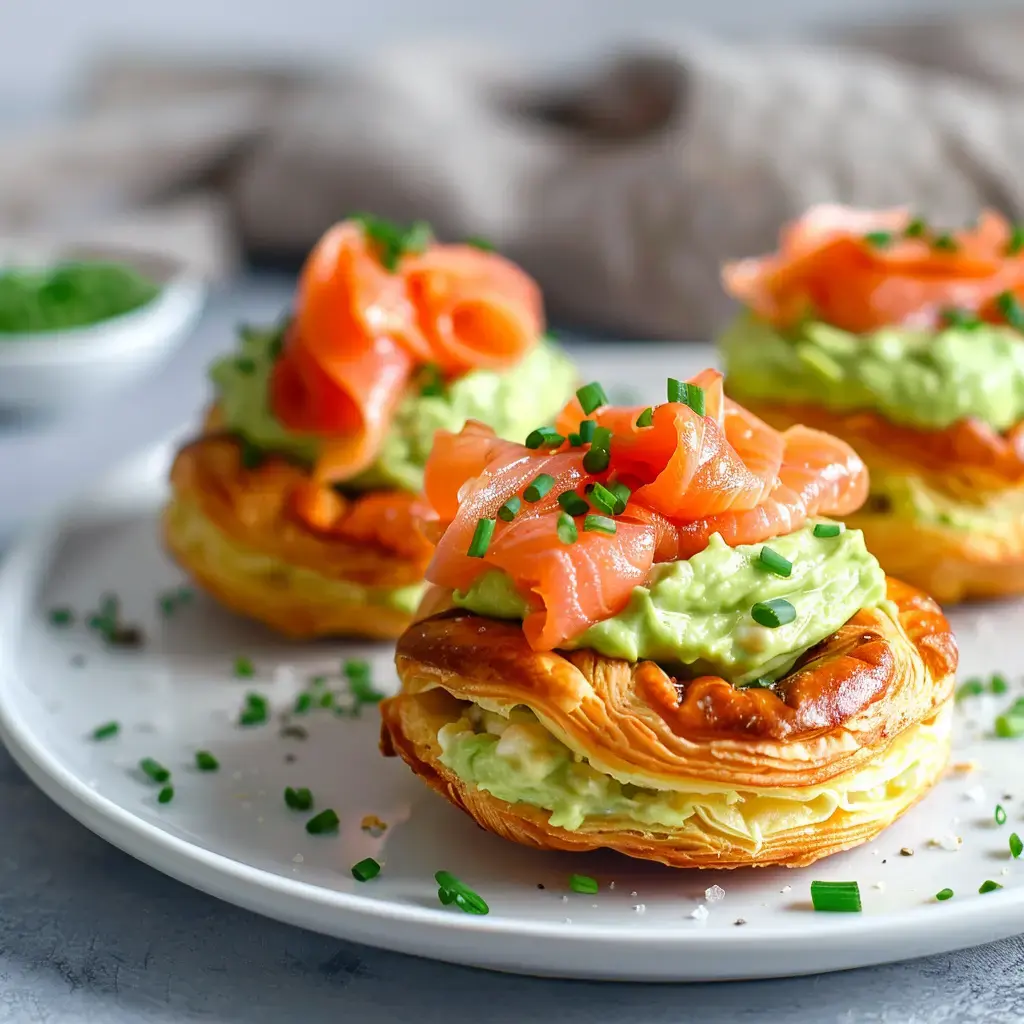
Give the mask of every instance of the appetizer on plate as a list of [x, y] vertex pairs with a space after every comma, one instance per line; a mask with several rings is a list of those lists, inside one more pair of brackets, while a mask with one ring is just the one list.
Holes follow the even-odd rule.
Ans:
[[668, 381], [668, 401], [654, 408], [609, 408], [599, 385], [582, 388], [537, 449], [500, 440], [480, 424], [439, 436], [427, 466], [426, 493], [436, 515], [437, 549], [427, 575], [434, 587], [396, 648], [401, 694], [383, 703], [382, 751], [399, 754], [427, 783], [496, 834], [535, 847], [582, 850], [603, 847], [677, 866], [802, 865], [874, 837], [925, 793], [942, 772], [949, 750], [956, 643], [937, 605], [923, 593], [885, 576], [859, 533], [822, 517], [852, 512], [868, 493], [866, 467], [845, 442], [799, 425], [780, 433], [722, 395], [722, 375], [710, 370], [687, 382]]
[[243, 330], [240, 351], [214, 365], [211, 374], [216, 393], [202, 436], [179, 451], [171, 472], [172, 498], [164, 517], [165, 542], [180, 564], [225, 605], [291, 636], [349, 635], [394, 638], [408, 625], [424, 588], [423, 573], [433, 549], [417, 528], [416, 510], [426, 460], [436, 429], [458, 430], [469, 418], [489, 423], [500, 436], [523, 437], [535, 422], [553, 416], [572, 393], [576, 371], [545, 336], [540, 292], [530, 277], [503, 257], [475, 245], [436, 244], [423, 223], [406, 230], [370, 216], [339, 222], [320, 239], [301, 272], [292, 316], [279, 329]]
[[828, 206], [815, 208], [782, 233], [778, 252], [725, 266], [725, 287], [748, 308], [721, 339], [729, 392], [778, 428], [800, 421], [833, 433], [851, 443], [869, 466], [871, 485], [867, 504], [847, 522], [859, 529], [886, 571], [928, 591], [942, 603], [1024, 592], [1024, 270], [1024, 232], [987, 211], [972, 228], [944, 233], [901, 210], [870, 212]]

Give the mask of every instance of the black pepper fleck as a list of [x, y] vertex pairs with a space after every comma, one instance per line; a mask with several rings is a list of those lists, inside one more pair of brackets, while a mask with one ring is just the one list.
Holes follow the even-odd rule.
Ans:
[[745, 919], [741, 918], [737, 918], [734, 922], [734, 926], [741, 926], [747, 923]]
[[297, 759], [296, 755], [292, 753], [286, 753], [284, 756], [284, 763], [296, 763]]
[[545, 888], [544, 884], [540, 883], [537, 884], [537, 889], [540, 890], [544, 890]]

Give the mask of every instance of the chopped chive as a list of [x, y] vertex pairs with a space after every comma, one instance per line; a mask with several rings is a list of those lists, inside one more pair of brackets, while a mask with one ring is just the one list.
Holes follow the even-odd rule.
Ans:
[[178, 604], [177, 596], [175, 592], [167, 592], [160, 595], [158, 599], [159, 606], [161, 613], [164, 617], [169, 617], [176, 611]]
[[174, 798], [174, 787], [171, 785], [165, 785], [159, 792], [157, 799], [159, 804], [167, 804]]
[[636, 421], [636, 426], [639, 428], [651, 427], [653, 423], [653, 411], [652, 407], [648, 407], [641, 412]]
[[859, 912], [863, 909], [857, 881], [847, 882], [812, 881], [810, 885], [811, 899], [815, 911], [838, 912]]
[[1006, 247], [1006, 255], [1018, 255], [1024, 248], [1024, 226], [1020, 225], [1014, 225], [1011, 231], [1011, 234]]
[[73, 622], [74, 618], [72, 610], [66, 607], [54, 607], [49, 612], [49, 620], [52, 625], [57, 626], [65, 626], [69, 625]]
[[792, 563], [773, 549], [765, 545], [760, 549], [759, 558], [760, 564], [766, 569], [776, 575], [782, 577], [790, 577], [792, 572]]
[[1007, 815], [1005, 810], [1000, 804], [996, 804], [994, 812], [994, 819], [996, 824], [1000, 826], [1004, 825], [1007, 820]]
[[967, 680], [956, 690], [955, 699], [960, 700], [968, 697], [980, 695], [984, 692], [984, 684], [980, 678], [972, 677]]
[[250, 658], [244, 656], [240, 656], [235, 659], [233, 671], [236, 678], [250, 678], [254, 676], [255, 672], [254, 665]]
[[569, 886], [572, 891], [577, 893], [589, 895], [596, 894], [599, 890], [599, 886], [597, 881], [593, 877], [579, 874], [571, 874], [569, 880]]
[[241, 356], [235, 359], [235, 366], [239, 372], [245, 375], [250, 375], [254, 373], [256, 368], [255, 362], [252, 358], [245, 356]]
[[521, 507], [521, 500], [519, 496], [515, 495], [506, 501], [498, 510], [497, 515], [503, 522], [511, 522], [519, 512]]
[[467, 553], [469, 557], [481, 558], [485, 555], [495, 529], [495, 520], [481, 517], [477, 523], [471, 543]]
[[242, 711], [239, 716], [238, 725], [247, 727], [266, 723], [269, 713], [267, 699], [258, 693], [247, 693]]
[[265, 452], [259, 447], [253, 444], [244, 437], [238, 437], [240, 463], [244, 469], [251, 470], [258, 469], [263, 463], [266, 457]]
[[590, 493], [590, 501], [597, 510], [610, 516], [615, 514], [616, 507], [619, 501], [617, 495], [600, 483], [596, 483]]
[[610, 463], [610, 452], [604, 448], [591, 447], [584, 455], [582, 461], [584, 469], [588, 472], [594, 474], [598, 474], [605, 471], [608, 467]]
[[433, 363], [422, 366], [417, 376], [419, 387], [419, 392], [422, 397], [437, 397], [444, 396], [446, 392], [446, 385], [444, 377], [439, 367]]
[[554, 479], [550, 474], [541, 473], [525, 488], [523, 496], [527, 502], [536, 503], [546, 496], [555, 483]]
[[139, 768], [148, 778], [157, 783], [165, 783], [170, 777], [170, 771], [156, 760], [150, 757], [145, 757], [139, 761]]
[[1009, 837], [1009, 848], [1011, 855], [1014, 859], [1019, 859], [1024, 851], [1024, 842], [1017, 833], [1012, 833]]
[[374, 244], [379, 261], [384, 268], [392, 272], [396, 271], [401, 257], [408, 253], [418, 253], [424, 251], [431, 241], [433, 237], [429, 224], [423, 221], [417, 221], [406, 227], [371, 214], [362, 213], [354, 215], [352, 219], [360, 223], [367, 239]]
[[570, 516], [574, 516], [585, 515], [589, 510], [589, 506], [586, 500], [581, 497], [575, 490], [568, 490], [561, 493], [558, 497], [558, 503], [565, 512]]
[[893, 233], [889, 231], [875, 231], [866, 233], [863, 237], [865, 242], [874, 247], [879, 248], [885, 248], [892, 244], [894, 237]]
[[306, 787], [292, 788], [287, 786], [284, 790], [284, 801], [287, 807], [293, 810], [303, 811], [307, 811], [312, 808], [314, 802], [312, 794], [310, 789]]
[[328, 690], [324, 690], [320, 695], [317, 701], [317, 706], [321, 708], [330, 708], [334, 702], [334, 695], [332, 691]]
[[932, 243], [933, 248], [940, 251], [953, 252], [957, 250], [959, 246], [956, 240], [949, 232], [938, 234], [933, 240]]
[[602, 426], [596, 426], [591, 433], [590, 442], [592, 448], [606, 451], [610, 450], [612, 435], [610, 428]]
[[485, 915], [489, 913], [488, 905], [477, 893], [463, 883], [449, 872], [441, 870], [435, 873], [435, 880], [438, 885], [438, 896], [441, 903], [447, 906], [453, 903], [466, 913], [481, 915]]
[[927, 223], [922, 217], [915, 217], [909, 221], [903, 232], [905, 237], [912, 238], [918, 238], [926, 236], [928, 228]]
[[996, 301], [997, 308], [1009, 326], [1024, 332], [1024, 307], [1012, 292], [1004, 291], [997, 296]]
[[733, 684], [736, 689], [771, 689], [773, 685], [773, 681], [764, 677], [745, 682]]
[[595, 420], [586, 419], [579, 422], [579, 426], [578, 433], [582, 443], [590, 443], [593, 441], [595, 432], [597, 425]]
[[195, 758], [196, 766], [199, 771], [206, 772], [217, 771], [220, 767], [218, 759], [208, 751], [201, 750], [196, 752]]
[[316, 815], [308, 821], [305, 826], [307, 833], [314, 835], [322, 834], [335, 831], [339, 827], [340, 820], [336, 812], [332, 809], [328, 808]]
[[995, 734], [998, 738], [1009, 739], [1019, 738], [1024, 735], [1024, 715], [1009, 712], [997, 716], [994, 723]]
[[940, 311], [940, 320], [947, 327], [971, 330], [979, 328], [983, 322], [974, 312], [956, 307], [950, 307]]
[[616, 500], [614, 511], [616, 515], [622, 514], [626, 508], [632, 491], [624, 484], [620, 482], [616, 482], [609, 485], [609, 489], [614, 493]]
[[994, 694], [999, 695], [1003, 695], [1008, 692], [1009, 686], [1008, 682], [1005, 677], [1000, 673], [995, 673], [990, 677], [989, 684], [989, 690]]
[[584, 531], [591, 532], [596, 532], [608, 535], [614, 535], [617, 529], [616, 522], [612, 519], [604, 516], [592, 514], [588, 514], [584, 519]]
[[563, 511], [559, 516], [557, 524], [557, 534], [561, 542], [568, 545], [576, 542], [578, 538], [578, 532], [576, 524], [569, 512]]
[[569, 444], [573, 447], [580, 447], [583, 443], [580, 433], [570, 432], [567, 437]]
[[549, 427], [541, 427], [530, 432], [527, 436], [525, 442], [526, 447], [532, 449], [538, 449], [542, 447], [556, 447], [562, 444], [565, 438], [553, 428]]
[[369, 673], [365, 675], [350, 676], [348, 680], [349, 690], [356, 701], [357, 705], [378, 703], [383, 700], [385, 695], [374, 687]]
[[313, 701], [312, 695], [308, 692], [301, 692], [296, 698], [293, 707], [293, 714], [305, 714], [311, 709]]
[[597, 409], [608, 404], [608, 399], [602, 386], [597, 382], [592, 382], [576, 390], [576, 394], [585, 415], [589, 415]]
[[91, 734], [91, 738], [96, 741], [102, 741], [116, 736], [120, 731], [120, 724], [116, 721], [110, 721], [94, 728]]
[[795, 607], [788, 601], [781, 598], [777, 598], [766, 601], [755, 603], [751, 610], [751, 616], [758, 624], [770, 628], [776, 628], [794, 621], [796, 617]]
[[979, 894], [986, 894], [1003, 888], [1002, 885], [992, 880], [985, 880], [978, 889]]
[[939, 901], [945, 901], [951, 899], [954, 895], [953, 889], [946, 887], [935, 894], [935, 899]]
[[378, 876], [381, 870], [381, 866], [374, 858], [365, 858], [352, 866], [351, 871], [354, 878], [360, 882], [366, 882]]
[[819, 538], [833, 538], [839, 535], [842, 531], [842, 525], [833, 523], [816, 523], [813, 529], [813, 536]]
[[705, 415], [705, 393], [702, 387], [677, 380], [669, 377], [667, 386], [668, 402], [673, 403], [680, 403], [686, 405], [699, 415]]
[[479, 236], [471, 236], [465, 239], [465, 244], [473, 247], [485, 252], [495, 252], [495, 246], [488, 240]]

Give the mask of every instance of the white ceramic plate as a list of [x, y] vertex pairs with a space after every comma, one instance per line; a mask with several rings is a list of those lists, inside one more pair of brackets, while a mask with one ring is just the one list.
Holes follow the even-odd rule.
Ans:
[[[273, 917], [330, 934], [420, 955], [517, 972], [609, 979], [672, 980], [784, 976], [846, 968], [946, 951], [1016, 933], [1024, 921], [1024, 863], [1009, 858], [1008, 836], [1024, 829], [1023, 743], [985, 738], [994, 715], [1018, 692], [1024, 659], [1018, 644], [1024, 609], [1015, 604], [957, 614], [965, 674], [1007, 673], [1015, 694], [976, 697], [963, 703], [956, 761], [976, 760], [981, 767], [969, 774], [951, 773], [924, 802], [875, 842], [807, 869], [724, 872], [675, 871], [614, 856], [537, 853], [495, 839], [422, 786], [399, 761], [380, 758], [375, 710], [353, 721], [323, 710], [292, 720], [309, 731], [306, 740], [281, 736], [281, 722], [244, 729], [234, 723], [247, 692], [256, 690], [285, 711], [310, 674], [335, 673], [342, 657], [370, 657], [380, 687], [395, 686], [388, 648], [326, 643], [302, 647], [282, 643], [199, 597], [167, 618], [157, 611], [157, 595], [181, 581], [159, 549], [156, 519], [170, 450], [165, 448], [127, 467], [14, 549], [0, 577], [0, 734], [17, 760], [46, 793], [95, 832], [157, 868], [214, 895]], [[64, 604], [86, 613], [107, 590], [120, 595], [126, 620], [141, 624], [149, 640], [141, 650], [106, 650], [82, 622], [60, 629], [48, 623], [48, 608]], [[811, 879], [859, 880], [866, 908], [861, 915], [813, 913], [808, 900]], [[439, 904], [432, 875], [443, 867], [473, 886], [490, 903], [490, 916], [473, 917]], [[333, 807], [342, 819], [337, 836], [307, 836], [304, 815], [284, 807], [283, 787], [311, 787], [318, 809]], [[173, 771], [175, 799], [163, 807], [136, 767], [143, 756], [154, 757]], [[385, 864], [379, 879], [355, 883], [348, 868], [369, 855]], [[576, 895], [566, 885], [572, 871], [593, 875], [601, 884], [597, 896]], [[220, 772], [202, 775], [192, 767], [196, 749], [211, 750], [220, 761]], [[120, 735], [103, 743], [88, 738], [93, 727], [114, 718], [123, 725]], [[659, 357], [640, 367], [633, 356], [627, 378], [666, 372]], [[237, 655], [253, 658], [255, 679], [232, 677]], [[389, 826], [381, 837], [362, 830], [364, 817], [374, 814]], [[964, 838], [956, 853], [928, 841], [952, 834]], [[718, 884], [725, 898], [708, 903], [703, 892]], [[1001, 827], [992, 818], [998, 801], [1009, 818]], [[953, 887], [955, 898], [939, 904], [933, 894]], [[1005, 889], [979, 896], [986, 878]], [[702, 904], [710, 911], [704, 922], [690, 916]]]

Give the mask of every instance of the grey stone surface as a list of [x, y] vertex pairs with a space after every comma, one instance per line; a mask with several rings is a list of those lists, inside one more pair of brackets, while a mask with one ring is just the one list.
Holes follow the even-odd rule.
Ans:
[[[259, 918], [166, 878], [95, 837], [42, 796], [0, 749], [0, 1022], [20, 1024], [129, 1024], [155, 1022], [216, 1022], [220, 1024], [335, 1024], [339, 1022], [442, 1024], [509, 1024], [530, 1019], [568, 1024], [659, 1024], [691, 1019], [706, 1024], [855, 1024], [966, 1024], [1024, 1020], [1024, 937], [931, 959], [825, 976], [761, 982], [650, 986], [544, 981], [458, 968], [360, 947]], [[200, 332], [146, 387], [68, 423], [43, 425], [7, 424], [0, 434], [0, 532], [8, 535], [51, 503], [71, 494], [101, 468], [169, 431], [199, 407], [203, 394], [201, 368], [214, 350], [230, 345], [230, 329], [243, 310], [249, 318], [275, 314], [287, 294], [283, 282], [264, 281], [216, 298]]]

